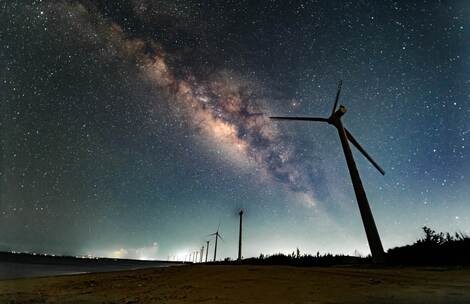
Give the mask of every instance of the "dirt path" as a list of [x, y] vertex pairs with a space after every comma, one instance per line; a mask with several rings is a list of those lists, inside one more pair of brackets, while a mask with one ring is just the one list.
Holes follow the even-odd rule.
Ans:
[[0, 281], [0, 303], [271, 303], [470, 303], [470, 269], [431, 269], [393, 268], [381, 269], [359, 268], [304, 268], [273, 266], [186, 266], [154, 269], [57, 277]]

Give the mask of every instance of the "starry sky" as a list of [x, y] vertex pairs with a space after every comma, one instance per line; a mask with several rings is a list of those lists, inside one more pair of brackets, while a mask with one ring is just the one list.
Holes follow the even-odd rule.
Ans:
[[344, 80], [340, 102], [349, 108], [342, 121], [387, 173], [382, 177], [358, 152], [353, 150], [385, 249], [415, 241], [425, 224], [437, 230], [470, 232], [469, 139], [470, 127], [470, 5], [469, 1], [303, 1], [87, 0], [0, 1], [0, 148], [0, 250], [34, 251], [61, 254], [162, 259], [181, 257], [205, 244], [220, 223], [219, 257], [237, 257], [238, 210], [244, 207], [244, 257], [277, 252], [291, 253], [297, 247], [304, 253], [370, 253], [337, 132], [330, 124], [270, 121], [267, 114], [329, 116], [339, 80]]

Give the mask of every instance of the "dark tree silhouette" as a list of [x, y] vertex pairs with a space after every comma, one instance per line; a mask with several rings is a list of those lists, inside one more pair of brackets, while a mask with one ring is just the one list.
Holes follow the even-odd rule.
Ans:
[[470, 265], [470, 237], [462, 233], [456, 233], [452, 235], [448, 233], [437, 232], [428, 227], [423, 226], [424, 237], [415, 242], [414, 244], [390, 249], [387, 254], [388, 263], [392, 264], [415, 265]]

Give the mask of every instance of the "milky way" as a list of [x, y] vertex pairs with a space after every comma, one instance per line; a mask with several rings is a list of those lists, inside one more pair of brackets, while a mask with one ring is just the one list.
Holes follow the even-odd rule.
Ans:
[[[136, 64], [154, 85], [164, 93], [175, 113], [183, 113], [183, 116], [178, 118], [191, 122], [191, 126], [220, 145], [224, 154], [233, 159], [240, 165], [244, 165], [248, 162], [254, 162], [254, 168], [269, 178], [282, 184], [298, 195], [299, 200], [309, 206], [314, 206], [315, 202], [313, 190], [314, 184], [307, 172], [312, 169], [305, 163], [299, 163], [295, 158], [295, 149], [284, 145], [279, 131], [267, 117], [271, 111], [266, 103], [261, 98], [256, 96], [260, 90], [255, 83], [243, 79], [238, 75], [233, 75], [226, 71], [217, 71], [202, 80], [193, 75], [185, 66], [177, 68], [186, 72], [177, 78], [167, 62], [168, 58], [174, 56], [166, 51], [158, 41], [151, 40], [133, 39], [127, 37], [120, 26], [114, 23], [105, 21], [101, 25], [101, 30], [106, 32], [105, 41], [105, 47], [114, 47], [123, 60], [136, 59]], [[93, 26], [87, 22], [90, 17], [86, 8], [81, 5], [71, 8], [83, 14], [75, 25], [78, 31]], [[91, 29], [92, 34], [98, 35], [98, 29]], [[137, 3], [135, 9], [142, 8], [143, 3]]]
[[216, 142], [222, 144], [224, 153], [233, 158], [240, 158], [238, 162], [254, 161], [256, 167], [264, 173], [275, 180], [284, 184], [292, 191], [300, 193], [306, 204], [314, 206], [313, 189], [313, 184], [299, 163], [294, 160], [295, 151], [286, 147], [282, 144], [282, 138], [278, 131], [264, 114], [260, 112], [257, 100], [252, 97], [252, 86], [249, 82], [240, 83], [231, 76], [222, 72], [210, 77], [214, 79], [200, 83], [188, 75], [189, 80], [181, 80], [175, 79], [165, 63], [162, 55], [148, 59], [151, 63], [145, 63], [143, 69], [155, 83], [168, 91], [175, 102], [175, 107], [182, 107], [186, 115], [183, 119], [190, 119], [193, 127]]

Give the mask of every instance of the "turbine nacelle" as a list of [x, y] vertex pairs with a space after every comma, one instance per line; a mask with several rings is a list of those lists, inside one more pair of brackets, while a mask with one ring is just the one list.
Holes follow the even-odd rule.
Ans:
[[340, 105], [338, 109], [339, 110], [334, 111], [332, 115], [328, 118], [328, 123], [336, 126], [337, 128], [338, 126], [338, 124], [337, 124], [343, 115], [347, 112], [347, 108], [343, 105]]
[[341, 116], [345, 114], [347, 112], [347, 108], [343, 105], [340, 105], [339, 109], [335, 112], [336, 114]]

